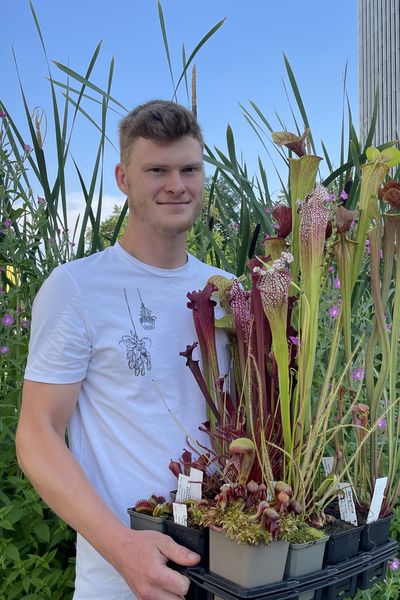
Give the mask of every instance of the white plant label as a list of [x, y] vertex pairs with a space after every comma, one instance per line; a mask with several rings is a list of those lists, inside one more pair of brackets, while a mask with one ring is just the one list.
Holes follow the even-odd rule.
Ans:
[[340, 516], [343, 521], [348, 522], [356, 526], [358, 525], [357, 516], [353, 496], [351, 485], [348, 483], [343, 482], [337, 484], [337, 489], [341, 490], [343, 494], [338, 496]]
[[202, 496], [203, 471], [191, 467], [189, 476], [190, 482], [190, 498], [194, 500], [201, 500]]
[[190, 477], [183, 474], [179, 474], [178, 479], [178, 483], [176, 497], [176, 502], [183, 502], [190, 498]]
[[187, 526], [187, 507], [185, 504], [175, 503], [174, 501], [173, 506], [173, 515], [174, 523], [184, 526]]
[[385, 489], [387, 484], [387, 477], [382, 477], [377, 479], [376, 480], [373, 495], [366, 523], [369, 524], [378, 520], [381, 508], [383, 502]]
[[325, 475], [326, 476], [328, 476], [332, 471], [334, 462], [334, 458], [332, 457], [326, 456], [328, 457], [322, 457], [322, 464]]

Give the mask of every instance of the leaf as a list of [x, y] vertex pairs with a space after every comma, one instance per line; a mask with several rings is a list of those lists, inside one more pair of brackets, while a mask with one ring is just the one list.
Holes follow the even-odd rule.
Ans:
[[6, 557], [7, 557], [15, 562], [20, 561], [20, 556], [18, 548], [13, 544], [9, 544], [6, 548], [4, 552]]
[[396, 148], [392, 147], [393, 148], [387, 148], [383, 150], [382, 149], [381, 155], [384, 159], [388, 167], [393, 167], [399, 164], [400, 162], [400, 150]]
[[381, 156], [381, 154], [378, 149], [372, 146], [371, 146], [366, 149], [366, 156], [368, 160], [368, 161], [373, 162], [376, 160], [379, 160]]
[[46, 542], [48, 543], [50, 539], [50, 531], [48, 525], [44, 522], [39, 522], [34, 525], [33, 530], [35, 534], [38, 538], [41, 541]]

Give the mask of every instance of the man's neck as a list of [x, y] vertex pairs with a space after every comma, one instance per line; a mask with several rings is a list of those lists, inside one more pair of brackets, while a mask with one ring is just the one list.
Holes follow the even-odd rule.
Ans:
[[133, 232], [128, 228], [120, 240], [121, 247], [138, 260], [146, 264], [159, 268], [169, 269], [178, 268], [187, 263], [186, 244], [187, 234], [186, 232], [173, 236], [165, 236], [157, 235], [147, 236], [141, 235], [141, 232]]

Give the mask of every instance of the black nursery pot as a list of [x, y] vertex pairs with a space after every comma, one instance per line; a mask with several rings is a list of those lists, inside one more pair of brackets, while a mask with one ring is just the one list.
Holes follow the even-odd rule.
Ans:
[[363, 528], [361, 527], [353, 527], [355, 528], [345, 530], [341, 532], [331, 534], [327, 543], [325, 551], [324, 563], [330, 565], [334, 565], [347, 560], [353, 557], [358, 553], [361, 535]]
[[200, 529], [192, 527], [187, 527], [174, 523], [172, 519], [165, 519], [165, 533], [171, 537], [175, 542], [188, 548], [201, 556], [201, 561], [195, 566], [203, 567], [207, 569], [209, 565], [209, 528], [204, 528]]
[[372, 523], [364, 525], [361, 533], [360, 546], [360, 551], [367, 552], [388, 542], [389, 538], [389, 531], [393, 514], [380, 518], [376, 521]]
[[130, 517], [130, 523], [131, 529], [138, 530], [152, 530], [157, 531], [161, 533], [165, 533], [165, 527], [166, 517], [155, 517], [140, 513], [136, 512], [133, 508], [129, 508], [127, 511]]

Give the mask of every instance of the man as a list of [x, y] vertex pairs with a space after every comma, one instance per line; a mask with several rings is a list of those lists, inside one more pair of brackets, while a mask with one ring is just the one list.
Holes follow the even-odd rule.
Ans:
[[[129, 530], [126, 511], [135, 501], [155, 493], [168, 493], [175, 483], [168, 469], [169, 460], [181, 454], [187, 436], [200, 441], [198, 426], [205, 418], [205, 408], [196, 383], [178, 353], [195, 339], [191, 312], [186, 306], [188, 291], [202, 288], [210, 275], [224, 272], [206, 265], [186, 253], [185, 245], [188, 231], [201, 210], [204, 179], [202, 134], [193, 114], [182, 106], [167, 101], [153, 101], [135, 108], [120, 124], [121, 161], [115, 171], [118, 187], [129, 199], [129, 223], [121, 242], [101, 253], [57, 267], [43, 285], [34, 303], [30, 351], [25, 377], [21, 415], [17, 433], [17, 452], [20, 465], [47, 504], [77, 531], [77, 571], [74, 600], [167, 600], [181, 597], [188, 591], [189, 579], [166, 566], [167, 559], [182, 565], [194, 566], [199, 558], [162, 533]], [[65, 443], [66, 426], [69, 434], [69, 449]]]

